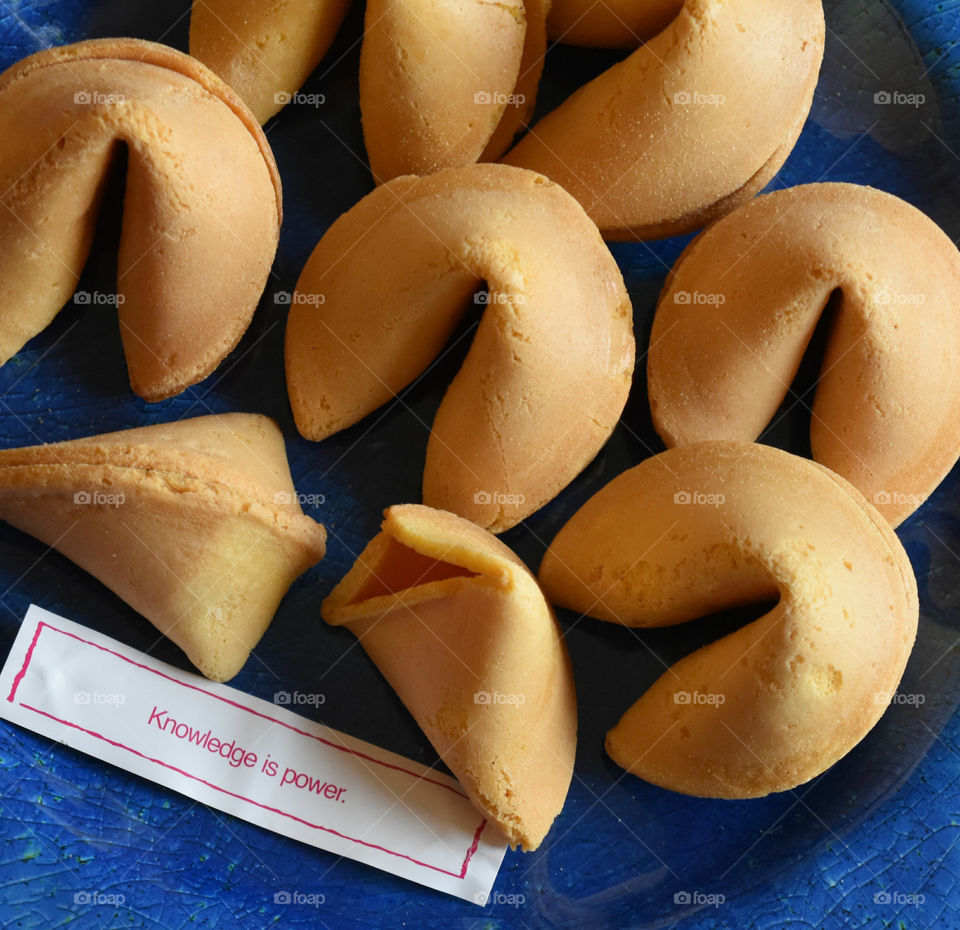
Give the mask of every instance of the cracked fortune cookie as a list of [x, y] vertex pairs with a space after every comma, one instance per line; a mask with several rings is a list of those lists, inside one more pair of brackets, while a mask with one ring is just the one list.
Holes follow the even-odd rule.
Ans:
[[515, 554], [489, 533], [457, 516], [420, 505], [401, 505], [387, 508], [381, 530], [321, 606], [325, 621], [353, 632], [479, 810], [500, 829], [512, 846], [536, 850], [563, 806], [572, 776], [576, 746], [577, 712], [572, 669], [556, 620], [534, 577]]

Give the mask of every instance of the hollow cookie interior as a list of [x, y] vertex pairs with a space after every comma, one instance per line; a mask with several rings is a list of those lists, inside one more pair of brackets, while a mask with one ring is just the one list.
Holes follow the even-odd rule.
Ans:
[[321, 607], [326, 622], [346, 626], [355, 634], [475, 804], [501, 830], [511, 844], [529, 851], [538, 847], [562, 807], [572, 775], [576, 738], [576, 702], [571, 668], [554, 617], [533, 577], [516, 556], [487, 532], [454, 515], [415, 504], [388, 508], [381, 532], [370, 543]]
[[478, 574], [465, 568], [422, 553], [398, 541], [393, 536], [383, 536], [383, 544], [375, 555], [376, 560], [370, 567], [370, 574], [347, 602], [348, 606], [388, 595], [396, 595], [439, 582], [457, 578], [477, 578]]

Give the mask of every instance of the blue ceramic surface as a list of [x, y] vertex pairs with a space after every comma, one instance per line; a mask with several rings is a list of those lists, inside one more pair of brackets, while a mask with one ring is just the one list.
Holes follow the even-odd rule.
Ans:
[[[479, 908], [267, 832], [0, 720], [0, 924], [21, 928], [190, 927], [471, 928], [956, 927], [960, 783], [960, 680], [960, 486], [953, 475], [899, 531], [920, 579], [921, 619], [918, 640], [900, 691], [912, 701], [894, 705], [862, 744], [826, 774], [795, 791], [757, 801], [723, 802], [673, 795], [622, 773], [603, 753], [603, 734], [663, 667], [750, 615], [745, 612], [666, 630], [639, 633], [561, 613], [580, 695], [580, 738], [575, 777], [565, 809], [538, 853], [508, 852], [489, 907]], [[440, 363], [390, 405], [321, 444], [309, 444], [296, 434], [284, 392], [282, 345], [286, 307], [274, 295], [292, 290], [300, 267], [328, 224], [371, 188], [362, 148], [356, 82], [362, 14], [357, 4], [324, 62], [303, 90], [326, 96], [323, 106], [289, 106], [266, 127], [283, 177], [286, 216], [276, 266], [253, 324], [237, 349], [208, 380], [167, 402], [149, 406], [129, 393], [115, 314], [105, 307], [68, 305], [51, 326], [0, 370], [0, 446], [20, 446], [231, 409], [271, 414], [282, 426], [297, 488], [327, 500], [307, 510], [330, 530], [328, 557], [295, 584], [263, 641], [232, 685], [269, 700], [280, 690], [325, 693], [325, 704], [304, 711], [322, 722], [431, 765], [437, 760], [432, 748], [348, 632], [323, 625], [317, 605], [377, 528], [383, 506], [417, 498], [429, 423], [477, 322], [470, 319]], [[774, 187], [824, 179], [869, 183], [900, 195], [932, 216], [954, 238], [960, 235], [960, 2], [827, 0], [827, 56], [810, 121]], [[41, 605], [186, 668], [180, 652], [96, 581], [31, 538], [0, 524], [0, 657], [6, 654], [29, 602]], [[0, 0], [0, 66], [48, 45], [107, 35], [139, 35], [186, 49], [189, 3], [140, 0]], [[586, 498], [619, 472], [662, 448], [649, 422], [642, 364], [623, 421], [601, 456], [557, 500], [504, 537], [535, 569], [553, 534]], [[658, 290], [685, 240], [613, 246], [635, 305], [638, 342], [644, 347]], [[609, 53], [557, 48], [549, 55], [540, 109], [550, 106], [612, 60]], [[108, 209], [79, 290], [113, 291], [118, 212]], [[764, 440], [804, 453], [810, 385], [801, 383]], [[876, 102], [881, 92], [924, 95], [919, 105]], [[283, 904], [284, 891], [325, 896], [321, 905]], [[95, 895], [124, 896], [120, 906], [88, 904]]]

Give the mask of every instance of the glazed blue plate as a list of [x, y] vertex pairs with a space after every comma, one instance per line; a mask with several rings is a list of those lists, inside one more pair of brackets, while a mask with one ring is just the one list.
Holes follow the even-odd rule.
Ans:
[[[954, 474], [899, 531], [918, 576], [921, 599], [920, 633], [896, 702], [862, 744], [828, 772], [794, 791], [743, 803], [695, 799], [661, 790], [622, 772], [603, 754], [603, 735], [664, 666], [752, 616], [743, 611], [643, 634], [561, 612], [580, 698], [580, 737], [575, 775], [566, 806], [539, 851], [507, 853], [489, 906], [480, 908], [270, 833], [0, 720], [0, 920], [6, 928], [158, 927], [421, 928], [958, 927], [960, 735], [960, 488]], [[443, 391], [465, 354], [476, 318], [464, 324], [443, 360], [391, 404], [319, 445], [303, 441], [296, 432], [285, 395], [282, 350], [286, 306], [275, 297], [293, 289], [299, 270], [326, 227], [372, 187], [362, 145], [356, 86], [362, 11], [357, 3], [325, 61], [303, 89], [326, 102], [288, 106], [266, 127], [283, 178], [285, 218], [276, 264], [256, 317], [240, 345], [207, 380], [169, 401], [150, 406], [129, 393], [116, 318], [110, 307], [71, 304], [0, 371], [0, 445], [16, 447], [222, 411], [253, 411], [273, 416], [283, 429], [297, 490], [326, 498], [306, 511], [329, 528], [328, 556], [295, 583], [255, 654], [231, 685], [270, 701], [278, 691], [323, 692], [326, 702], [302, 711], [329, 725], [429, 765], [438, 761], [429, 743], [347, 631], [322, 624], [318, 605], [376, 530], [384, 506], [417, 499], [429, 426]], [[899, 195], [926, 212], [955, 240], [960, 234], [960, 1], [827, 0], [827, 54], [810, 120], [774, 187], [828, 179], [870, 184]], [[37, 603], [183, 668], [189, 667], [179, 651], [98, 582], [33, 539], [0, 524], [0, 643], [5, 656], [29, 603]], [[0, 66], [50, 45], [109, 35], [143, 36], [186, 50], [189, 3], [140, 0], [0, 0]], [[605, 450], [559, 498], [503, 538], [535, 569], [552, 536], [584, 500], [617, 474], [663, 448], [651, 427], [641, 362], [629, 406]], [[638, 344], [645, 346], [658, 291], [686, 239], [612, 246], [635, 307]], [[544, 111], [613, 60], [611, 53], [557, 48], [549, 53], [540, 106]], [[113, 292], [119, 216], [116, 190], [101, 219], [97, 242], [78, 290]], [[812, 381], [801, 376], [764, 441], [806, 454]], [[311, 903], [285, 903], [295, 890]]]

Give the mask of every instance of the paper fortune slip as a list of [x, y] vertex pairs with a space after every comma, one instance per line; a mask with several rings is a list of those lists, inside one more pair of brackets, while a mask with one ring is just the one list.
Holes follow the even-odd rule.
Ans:
[[454, 779], [262, 700], [153, 659], [110, 638], [31, 605], [0, 675], [0, 716], [8, 720], [233, 815], [292, 838], [479, 904], [489, 896], [507, 845], [497, 830], [474, 808]]

